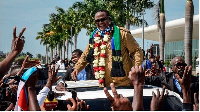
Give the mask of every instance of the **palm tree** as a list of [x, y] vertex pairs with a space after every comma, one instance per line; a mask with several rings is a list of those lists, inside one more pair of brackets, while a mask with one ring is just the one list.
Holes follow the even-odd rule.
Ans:
[[[119, 1], [113, 0], [106, 0], [105, 2], [108, 10], [111, 10], [110, 14], [114, 15], [114, 19], [117, 25], [122, 26], [124, 26], [126, 23], [126, 29], [130, 30], [130, 25], [138, 26], [142, 25], [142, 13], [143, 9], [148, 9], [153, 7], [155, 3], [150, 0], [117, 0]], [[146, 26], [148, 25], [146, 21], [144, 21], [144, 22]]]
[[192, 65], [192, 41], [193, 25], [193, 18], [194, 10], [193, 1], [191, 0], [187, 0], [185, 8], [185, 35], [184, 39], [185, 55], [185, 61], [187, 65]]
[[[81, 27], [87, 29], [87, 35], [89, 35], [96, 27], [94, 24], [94, 16], [97, 10], [102, 9], [106, 9], [109, 11], [112, 18], [118, 26], [124, 26], [127, 22], [128, 29], [129, 29], [131, 24], [132, 25], [138, 26], [142, 25], [141, 13], [144, 7], [145, 8], [149, 8], [153, 7], [154, 3], [150, 0], [141, 0], [143, 1], [137, 0], [84, 0], [84, 2], [77, 2], [73, 4], [72, 8], [80, 13], [77, 14], [82, 17], [82, 19], [80, 23], [84, 23]], [[144, 22], [147, 26], [148, 25], [146, 21]], [[124, 18], [125, 17], [127, 18]]]
[[63, 40], [65, 40], [65, 31], [67, 23], [65, 17], [66, 19], [66, 14], [67, 14], [65, 10], [59, 7], [56, 7], [57, 12], [58, 12], [57, 14], [55, 13], [50, 14], [50, 24], [52, 24], [53, 28], [54, 33], [55, 31], [54, 37], [56, 37], [56, 41], [58, 49], [59, 54], [58, 52], [58, 54], [61, 58], [62, 60], [62, 52]]
[[164, 4], [164, 0], [161, 0], [160, 5], [161, 6], [160, 9], [160, 21], [159, 36], [159, 42], [160, 40], [159, 44], [160, 58], [160, 60], [164, 60], [164, 54], [165, 40], [165, 19]]
[[165, 17], [164, 4], [164, 0], [160, 0], [157, 2], [159, 3], [155, 5], [154, 14], [155, 12], [154, 19], [157, 20], [157, 24], [159, 33], [159, 48], [160, 56], [160, 60], [164, 60], [164, 55], [165, 39]]
[[46, 64], [48, 62], [48, 44], [51, 44], [49, 46], [53, 46], [50, 40], [51, 32], [50, 34], [51, 26], [48, 24], [44, 24], [43, 27], [43, 31], [41, 32], [36, 33], [38, 34], [36, 38], [36, 40], [41, 39], [40, 42], [40, 44], [42, 44], [46, 46]]

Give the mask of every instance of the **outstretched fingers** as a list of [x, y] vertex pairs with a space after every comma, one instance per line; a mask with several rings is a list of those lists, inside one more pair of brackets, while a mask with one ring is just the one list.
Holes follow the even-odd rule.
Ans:
[[19, 34], [18, 38], [19, 37], [20, 38], [23, 34], [26, 29], [26, 27], [24, 27]]
[[112, 103], [114, 100], [115, 99], [111, 96], [106, 87], [104, 89], [104, 93], [105, 93], [108, 100]]
[[113, 83], [111, 83], [110, 86], [113, 93], [114, 97], [117, 97], [115, 98], [119, 97], [119, 96]]
[[152, 97], [156, 97], [156, 93], [155, 95], [154, 91], [152, 91]]
[[186, 79], [185, 78], [188, 73], [188, 67], [186, 65], [184, 72], [182, 79]]
[[13, 39], [17, 38], [16, 37], [16, 25], [13, 29]]

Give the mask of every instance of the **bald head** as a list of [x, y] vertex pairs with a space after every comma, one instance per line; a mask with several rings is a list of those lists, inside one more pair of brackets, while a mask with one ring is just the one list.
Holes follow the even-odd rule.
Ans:
[[183, 74], [185, 69], [185, 66], [187, 66], [187, 64], [185, 64], [185, 62], [182, 57], [178, 57], [180, 56], [173, 58], [171, 62], [171, 68], [173, 72], [178, 74], [180, 74], [178, 75], [182, 77]]
[[182, 57], [178, 56], [174, 58], [173, 58], [170, 64], [173, 66], [174, 65], [178, 62], [184, 62], [185, 64], [185, 62]]

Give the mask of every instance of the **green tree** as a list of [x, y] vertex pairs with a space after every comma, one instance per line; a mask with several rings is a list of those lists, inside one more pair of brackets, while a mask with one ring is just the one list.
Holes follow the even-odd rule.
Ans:
[[[84, 0], [84, 2], [77, 2], [73, 4], [72, 8], [80, 13], [77, 14], [83, 18], [81, 21], [83, 28], [87, 29], [87, 35], [89, 35], [96, 27], [94, 23], [94, 16], [97, 10], [102, 9], [107, 9], [110, 13], [111, 17], [115, 23], [116, 24], [119, 26], [125, 26], [126, 23], [127, 25], [128, 30], [130, 27], [130, 25], [138, 26], [142, 25], [142, 21], [141, 16], [143, 9], [150, 8], [154, 6], [154, 3], [150, 0]], [[146, 21], [145, 20], [145, 25], [148, 25]]]
[[38, 54], [35, 56], [41, 60], [42, 56], [41, 54]]
[[184, 39], [185, 55], [185, 61], [187, 65], [192, 65], [192, 40], [193, 26], [193, 22], [194, 8], [193, 1], [191, 0], [187, 0], [185, 8], [185, 35]]
[[[55, 47], [55, 44], [53, 40], [52, 42], [53, 37], [52, 39], [51, 36], [53, 33], [52, 31], [51, 33], [52, 28], [50, 24], [43, 24], [43, 31], [42, 32], [38, 32], [37, 35], [36, 40], [39, 40], [40, 38], [40, 44], [44, 44], [42, 45], [46, 46], [46, 62], [48, 62], [48, 54], [49, 48], [50, 46], [51, 50]], [[52, 57], [51, 60], [52, 62]]]
[[[141, 26], [143, 21], [142, 16], [142, 12], [144, 9], [148, 9], [153, 7], [154, 6], [154, 2], [151, 0], [122, 0], [118, 1], [114, 0], [105, 0], [107, 8], [114, 16], [115, 20], [119, 26], [123, 26], [126, 25], [126, 29], [130, 29], [131, 24], [132, 25], [137, 26]], [[144, 19], [144, 23], [146, 26], [148, 25], [146, 21]]]

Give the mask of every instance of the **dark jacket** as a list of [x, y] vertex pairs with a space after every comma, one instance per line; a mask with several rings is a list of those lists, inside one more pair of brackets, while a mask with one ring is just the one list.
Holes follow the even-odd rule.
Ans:
[[[151, 85], [160, 87], [164, 86], [168, 89], [177, 93], [182, 97], [182, 92], [179, 92], [177, 88], [174, 83], [173, 74], [173, 72], [168, 73], [166, 72], [162, 72], [160, 76], [151, 76], [145, 77], [145, 84], [147, 85]], [[193, 97], [194, 92], [198, 92], [199, 90], [199, 82], [198, 77], [194, 76], [191, 76], [191, 93], [192, 97], [191, 95], [192, 99]]]

